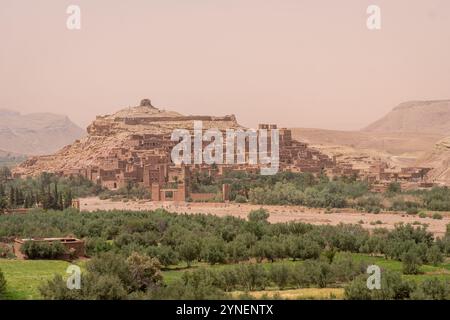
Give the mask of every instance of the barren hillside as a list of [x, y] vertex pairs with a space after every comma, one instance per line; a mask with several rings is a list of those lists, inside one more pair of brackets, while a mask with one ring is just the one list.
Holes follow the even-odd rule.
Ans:
[[402, 103], [396, 107], [389, 113], [379, 120], [366, 127], [363, 131], [370, 132], [409, 132], [430, 133], [446, 135], [450, 135], [450, 100], [438, 100], [434, 101], [414, 101]]
[[442, 139], [442, 135], [426, 133], [393, 133], [350, 131], [344, 131], [317, 129], [294, 128], [292, 131], [293, 137], [298, 140], [306, 142], [326, 153], [330, 155], [336, 155], [347, 159], [359, 159], [362, 157], [379, 158], [392, 164], [400, 167], [413, 165], [419, 158], [423, 157], [431, 151], [436, 142]]
[[436, 154], [435, 145], [444, 138], [450, 134], [450, 100], [440, 100], [438, 101], [415, 101], [402, 103], [382, 118], [360, 131], [345, 131], [297, 128], [292, 129], [293, 135], [298, 140], [307, 142], [326, 153], [340, 157], [353, 162], [365, 162], [365, 158], [379, 158], [395, 166], [403, 167], [419, 164], [429, 164], [433, 167], [441, 162], [437, 160], [424, 161], [418, 159], [432, 159], [444, 157]]
[[81, 137], [85, 132], [76, 125], [68, 118], [65, 116], [46, 113], [38, 113], [22, 115], [18, 112], [2, 109], [0, 111], [0, 149], [4, 150], [7, 152], [20, 154], [37, 155], [51, 153]]

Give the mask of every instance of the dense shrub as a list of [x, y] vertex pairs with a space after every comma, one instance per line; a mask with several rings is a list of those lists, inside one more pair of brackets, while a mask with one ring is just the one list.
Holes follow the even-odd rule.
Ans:
[[400, 193], [401, 191], [401, 184], [398, 182], [391, 182], [388, 186], [387, 190], [385, 191], [389, 194], [393, 194]]
[[426, 261], [431, 264], [435, 266], [436, 266], [444, 261], [444, 256], [441, 251], [441, 250], [438, 245], [434, 245], [428, 249], [427, 252]]
[[447, 187], [435, 187], [430, 191], [424, 194], [423, 198], [426, 206], [429, 210], [436, 211], [450, 211], [450, 189]]
[[179, 263], [179, 257], [177, 251], [175, 251], [169, 246], [164, 245], [160, 245], [158, 246], [151, 246], [146, 250], [148, 255], [157, 258], [163, 266], [175, 265]]
[[302, 260], [311, 259], [316, 259], [320, 256], [322, 249], [319, 244], [310, 237], [304, 236], [293, 236], [288, 238], [287, 243], [287, 255], [295, 260], [298, 259]]
[[31, 241], [27, 241], [22, 245], [21, 250], [22, 254], [26, 255], [28, 259], [55, 259], [60, 257], [66, 253], [65, 247], [59, 241], [55, 241], [51, 243], [47, 242]]
[[224, 240], [218, 237], [209, 237], [204, 240], [201, 249], [201, 256], [203, 260], [211, 264], [225, 263], [226, 257], [225, 244]]
[[15, 257], [14, 253], [13, 252], [12, 247], [6, 244], [4, 244], [0, 243], [0, 258], [5, 258], [10, 259]]
[[45, 283], [39, 288], [40, 292], [45, 299], [63, 300], [68, 299], [79, 300], [118, 300], [142, 297], [149, 290], [157, 290], [162, 284], [162, 276], [160, 270], [160, 265], [158, 260], [144, 255], [133, 253], [126, 259], [122, 256], [108, 252], [95, 257], [86, 263], [86, 271], [82, 275], [80, 290], [71, 290], [67, 288], [66, 283], [61, 276], [57, 275], [51, 280]]
[[377, 195], [368, 195], [370, 196], [365, 196], [357, 199], [357, 207], [362, 209], [370, 213], [378, 213], [380, 212], [382, 207], [383, 207], [382, 203], [382, 199], [381, 196]]
[[270, 270], [270, 279], [273, 283], [277, 285], [278, 288], [283, 289], [289, 284], [289, 282], [291, 274], [289, 267], [287, 265], [281, 264], [283, 265], [277, 265], [273, 266]]
[[381, 289], [374, 289], [370, 290], [367, 285], [367, 281], [368, 275], [363, 274], [359, 276], [348, 285], [345, 288], [345, 298], [351, 300], [402, 300], [409, 299], [412, 293], [415, 289], [415, 285], [411, 282], [402, 279], [401, 275], [396, 272], [386, 271], [382, 271], [381, 278]]
[[420, 256], [419, 250], [416, 246], [412, 246], [409, 250], [402, 254], [401, 258], [403, 265], [403, 273], [406, 274], [418, 274], [420, 270], [419, 269], [423, 262]]
[[103, 238], [95, 237], [91, 237], [93, 238], [88, 238], [85, 245], [86, 245], [86, 251], [87, 255], [92, 256], [99, 253], [106, 252], [112, 250], [113, 246], [111, 242], [109, 242]]
[[401, 197], [396, 197], [398, 198], [394, 199], [392, 204], [390, 208], [390, 210], [395, 211], [404, 211], [410, 214], [417, 214], [421, 206], [418, 202], [410, 201], [406, 201]]
[[0, 297], [1, 299], [4, 295], [6, 291], [6, 285], [7, 285], [5, 277], [1, 269], [0, 270]]
[[130, 273], [131, 281], [131, 290], [136, 291], [144, 291], [154, 286], [158, 286], [162, 285], [162, 281], [163, 279], [161, 271], [161, 265], [157, 258], [151, 258], [145, 255], [141, 255], [135, 252], [127, 258], [126, 262]]
[[381, 277], [381, 289], [369, 290], [366, 283], [368, 275], [363, 275], [359, 276], [345, 287], [345, 298], [352, 300], [385, 300], [389, 299], [402, 300], [408, 299], [427, 300], [446, 300], [450, 299], [450, 282], [447, 280], [440, 280], [437, 278], [427, 279], [416, 284], [416, 283], [403, 279], [400, 274], [395, 272], [383, 271]]
[[246, 197], [241, 195], [237, 195], [235, 198], [235, 202], [238, 203], [245, 203], [247, 202], [247, 198]]
[[450, 300], [450, 281], [446, 280], [440, 280], [437, 278], [430, 279], [425, 279], [418, 287], [416, 291], [412, 294], [411, 298], [421, 300]]
[[438, 213], [434, 213], [432, 216], [433, 219], [442, 220], [443, 218], [443, 216], [442, 215]]
[[191, 235], [182, 238], [181, 243], [177, 246], [179, 255], [180, 255], [180, 258], [186, 262], [189, 267], [193, 261], [199, 259], [200, 259], [201, 253], [201, 243], [200, 239], [199, 239], [193, 235]]

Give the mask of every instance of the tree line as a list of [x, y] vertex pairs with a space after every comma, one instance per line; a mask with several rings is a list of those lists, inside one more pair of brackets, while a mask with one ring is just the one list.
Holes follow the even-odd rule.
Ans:
[[159, 261], [146, 255], [142, 255], [134, 252], [127, 258], [118, 254], [109, 252], [100, 254], [87, 263], [85, 272], [82, 277], [80, 290], [69, 290], [64, 280], [58, 275], [38, 288], [45, 299], [70, 300], [100, 299], [105, 300], [140, 299], [186, 299], [193, 300], [216, 299], [230, 299], [233, 291], [239, 290], [244, 293], [237, 296], [238, 299], [253, 299], [249, 292], [274, 287], [281, 289], [290, 288], [328, 287], [344, 285], [344, 298], [352, 300], [389, 300], [423, 299], [444, 300], [450, 299], [450, 281], [432, 278], [419, 282], [404, 279], [399, 272], [383, 270], [381, 276], [382, 281], [380, 290], [368, 290], [367, 283], [366, 264], [362, 262], [356, 263], [350, 255], [343, 255], [337, 258], [310, 260], [295, 265], [277, 264], [265, 268], [259, 264], [250, 263], [237, 265], [229, 268], [217, 269], [202, 268], [184, 272], [181, 278], [169, 283], [164, 282]]
[[108, 251], [129, 255], [133, 252], [145, 254], [158, 258], [162, 265], [167, 266], [183, 262], [188, 266], [195, 262], [202, 261], [212, 264], [235, 263], [254, 259], [259, 262], [264, 261], [274, 261], [286, 259], [296, 260], [315, 259], [325, 252], [341, 251], [379, 255], [404, 262], [406, 272], [413, 274], [419, 272], [421, 264], [439, 264], [450, 252], [450, 231], [443, 237], [435, 239], [425, 226], [415, 226], [407, 224], [400, 224], [393, 230], [378, 228], [371, 233], [359, 225], [317, 226], [296, 222], [268, 224], [268, 211], [261, 209], [252, 211], [247, 220], [229, 216], [224, 218], [210, 215], [182, 215], [170, 213], [160, 209], [148, 212], [116, 211], [79, 212], [69, 209], [62, 211], [42, 211], [36, 210], [26, 215], [12, 215], [0, 216], [0, 237], [6, 238], [21, 237], [60, 237], [70, 235], [85, 239], [87, 252], [91, 256]]

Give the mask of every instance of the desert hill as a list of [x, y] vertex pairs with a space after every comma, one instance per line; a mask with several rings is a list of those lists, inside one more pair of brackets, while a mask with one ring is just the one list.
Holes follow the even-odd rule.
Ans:
[[5, 150], [6, 153], [19, 154], [35, 155], [51, 153], [81, 137], [84, 133], [83, 130], [73, 123], [70, 119], [65, 116], [48, 113], [36, 113], [23, 115], [18, 112], [5, 109], [0, 109], [0, 149]]
[[450, 100], [437, 100], [435, 101], [413, 101], [402, 103], [382, 118], [359, 131], [346, 131], [298, 128], [292, 129], [293, 137], [306, 142], [328, 154], [340, 156], [347, 159], [364, 157], [379, 158], [399, 167], [414, 165], [421, 159], [426, 157], [433, 152], [436, 143], [450, 134]]
[[363, 129], [366, 132], [411, 132], [428, 133], [446, 135], [450, 135], [450, 100], [438, 100], [434, 101], [413, 101], [402, 103], [396, 107], [384, 117]]
[[363, 151], [372, 150], [393, 155], [408, 155], [415, 156], [420, 155], [427, 151], [431, 150], [436, 141], [440, 140], [443, 136], [439, 134], [427, 133], [396, 132], [395, 134], [387, 132], [344, 131], [319, 129], [301, 128], [294, 128], [292, 133], [295, 138], [308, 143], [316, 145], [340, 145], [349, 147]]
[[431, 152], [436, 142], [440, 140], [443, 136], [438, 134], [398, 132], [394, 133], [384, 132], [346, 131], [318, 129], [304, 128], [292, 128], [292, 134], [293, 138], [309, 144], [313, 147], [331, 156], [337, 156], [338, 159], [348, 162], [353, 163], [355, 167], [366, 167], [368, 159], [379, 159], [385, 161], [391, 165], [397, 167], [406, 167], [415, 165], [417, 160]]

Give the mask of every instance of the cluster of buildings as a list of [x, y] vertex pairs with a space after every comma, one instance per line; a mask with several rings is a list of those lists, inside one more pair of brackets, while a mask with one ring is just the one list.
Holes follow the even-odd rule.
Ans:
[[[78, 141], [64, 149], [58, 155], [29, 159], [20, 169], [30, 172], [41, 172], [51, 167], [51, 171], [64, 176], [81, 175], [101, 186], [112, 190], [134, 185], [139, 185], [150, 190], [153, 200], [171, 200], [182, 201], [190, 198], [194, 200], [205, 200], [218, 195], [210, 194], [197, 194], [191, 191], [191, 179], [197, 172], [216, 178], [231, 172], [260, 173], [262, 168], [267, 168], [267, 164], [255, 163], [249, 160], [255, 156], [249, 152], [250, 136], [245, 137], [245, 155], [235, 146], [234, 154], [236, 158], [244, 156], [245, 161], [239, 161], [209, 164], [186, 164], [176, 165], [171, 158], [172, 149], [179, 143], [171, 140], [172, 130], [184, 128], [193, 136], [191, 149], [194, 154], [195, 128], [195, 121], [202, 121], [205, 130], [214, 128], [225, 134], [228, 129], [245, 129], [238, 124], [234, 115], [221, 117], [201, 116], [184, 116], [175, 112], [162, 110], [152, 106], [150, 100], [144, 98], [139, 106], [123, 109], [113, 115], [99, 116], [87, 129], [89, 136], [82, 143]], [[267, 134], [267, 153], [271, 154], [271, 130], [277, 130], [279, 138], [279, 161], [277, 165], [278, 171], [286, 171], [300, 173], [326, 174], [330, 177], [343, 176], [365, 179], [383, 188], [393, 181], [416, 184], [426, 184], [425, 177], [430, 168], [404, 168], [400, 170], [391, 170], [385, 162], [372, 162], [365, 168], [356, 168], [351, 161], [341, 161], [292, 138], [292, 131], [283, 127], [279, 129], [273, 124], [260, 124], [255, 134], [259, 135], [263, 131]], [[78, 152], [84, 154], [83, 161], [72, 161], [70, 165], [66, 165], [66, 159], [77, 159]], [[222, 192], [223, 200], [227, 200], [229, 186], [224, 185]], [[203, 149], [212, 142], [203, 140]], [[113, 144], [104, 144], [105, 139], [113, 140]], [[224, 142], [224, 155], [227, 147]]]
[[434, 184], [427, 181], [426, 177], [431, 168], [419, 167], [406, 167], [398, 169], [389, 167], [388, 163], [381, 161], [376, 161], [375, 163], [371, 164], [368, 171], [364, 171], [359, 174], [361, 179], [365, 179], [372, 183], [373, 189], [374, 191], [383, 192], [387, 189], [388, 185], [392, 182], [396, 182], [400, 183], [403, 189], [429, 188], [434, 186]]
[[[131, 134], [122, 147], [112, 148], [107, 155], [97, 159], [97, 165], [81, 169], [65, 170], [61, 175], [81, 175], [94, 182], [106, 188], [114, 190], [134, 184], [150, 189], [153, 201], [184, 201], [189, 198], [195, 201], [205, 201], [218, 195], [210, 193], [204, 194], [191, 192], [190, 183], [191, 177], [197, 173], [205, 173], [209, 176], [216, 178], [231, 172], [243, 172], [253, 174], [259, 173], [263, 164], [217, 164], [212, 165], [202, 164], [175, 165], [171, 160], [171, 149], [178, 143], [171, 140], [171, 135], [164, 133], [153, 133], [151, 134]], [[371, 164], [368, 170], [354, 168], [353, 164], [346, 162], [338, 162], [335, 157], [331, 157], [318, 150], [311, 148], [305, 143], [294, 140], [290, 129], [282, 128], [279, 130], [279, 171], [285, 171], [301, 173], [306, 172], [317, 174], [323, 173], [331, 177], [339, 176], [356, 177], [360, 179], [365, 179], [373, 183], [375, 189], [381, 191], [385, 189], [390, 182], [395, 181], [417, 185], [426, 186], [424, 179], [430, 168], [403, 168], [399, 171], [389, 169], [387, 163], [380, 161]], [[278, 128], [275, 124], [260, 124], [258, 129], [271, 130]], [[222, 192], [222, 198], [225, 202], [229, 196], [229, 186], [224, 184]], [[90, 130], [105, 130], [105, 128], [93, 128]], [[135, 124], [142, 124], [144, 120], [138, 120]], [[135, 122], [126, 119], [128, 125]], [[267, 145], [270, 154], [270, 138]], [[246, 161], [250, 157], [247, 150]]]
[[[150, 188], [153, 200], [171, 200], [183, 201], [189, 198], [196, 200], [206, 200], [214, 195], [196, 194], [190, 191], [190, 178], [197, 173], [204, 173], [213, 177], [219, 177], [231, 172], [242, 172], [254, 174], [259, 173], [264, 164], [249, 164], [248, 139], [246, 141], [245, 163], [223, 164], [187, 164], [175, 165], [170, 158], [172, 148], [178, 143], [171, 140], [171, 135], [166, 133], [153, 133], [151, 134], [131, 134], [121, 147], [111, 149], [106, 156], [97, 158], [96, 165], [78, 169], [65, 170], [59, 174], [67, 176], [72, 175], [80, 175], [108, 189], [116, 189], [125, 187], [131, 183]], [[294, 140], [290, 130], [283, 128], [279, 129], [276, 125], [262, 124], [258, 126], [257, 134], [261, 129], [268, 130], [278, 129], [279, 137], [279, 171], [308, 172], [319, 174], [325, 170], [338, 169], [343, 173], [346, 169], [337, 165], [335, 160], [317, 150], [310, 148], [307, 144]], [[229, 192], [229, 186], [224, 185], [222, 192], [225, 201]], [[106, 131], [106, 128], [91, 128], [91, 132], [101, 130]], [[270, 155], [270, 135], [267, 148]], [[206, 147], [209, 142], [204, 142]], [[143, 119], [137, 122], [142, 123]]]

